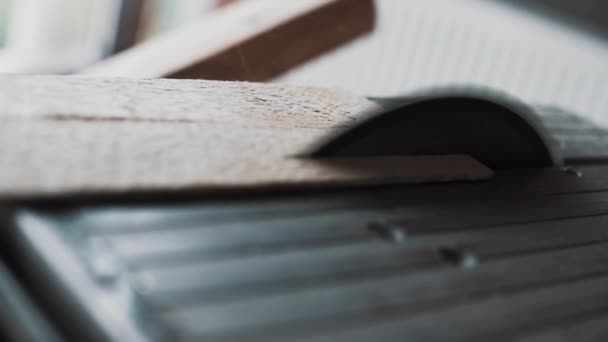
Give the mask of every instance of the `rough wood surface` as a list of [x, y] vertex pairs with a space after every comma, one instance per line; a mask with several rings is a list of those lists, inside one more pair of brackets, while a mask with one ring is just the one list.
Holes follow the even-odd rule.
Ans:
[[85, 70], [83, 74], [91, 76], [109, 76], [146, 78], [155, 77], [194, 78], [224, 80], [263, 81], [276, 77], [284, 72], [373, 29], [375, 16], [373, 0], [301, 0], [295, 1], [249, 0], [231, 4], [190, 25], [150, 40]]
[[201, 190], [221, 190], [231, 188], [264, 188], [270, 186], [369, 183], [403, 183], [488, 178], [492, 172], [479, 163], [465, 156], [384, 158], [365, 161], [351, 159], [322, 161], [299, 157], [325, 136], [354, 124], [368, 111], [375, 110], [375, 105], [365, 99], [339, 91], [265, 84], [208, 81], [108, 79], [66, 76], [1, 76], [0, 84], [0, 198], [72, 193], [111, 193], [128, 191]]

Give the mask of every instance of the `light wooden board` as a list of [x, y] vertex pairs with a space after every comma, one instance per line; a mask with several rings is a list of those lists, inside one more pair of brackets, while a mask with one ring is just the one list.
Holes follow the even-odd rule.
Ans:
[[152, 77], [196, 78], [207, 79], [261, 81], [270, 79], [290, 69], [373, 29], [375, 16], [373, 0], [308, 0], [288, 1], [266, 0], [246, 0], [226, 6], [184, 27], [145, 42], [83, 71], [85, 75], [147, 78]]
[[64, 76], [1, 76], [0, 84], [0, 198], [65, 194], [115, 193], [139, 191], [255, 189], [299, 185], [331, 185], [385, 183], [413, 183], [437, 181], [485, 179], [493, 173], [480, 163], [466, 156], [431, 156], [375, 158], [364, 160], [349, 159], [318, 160], [302, 157], [323, 138], [356, 124], [366, 113], [377, 109], [375, 105], [365, 99], [341, 91], [263, 84], [208, 81], [111, 79]]

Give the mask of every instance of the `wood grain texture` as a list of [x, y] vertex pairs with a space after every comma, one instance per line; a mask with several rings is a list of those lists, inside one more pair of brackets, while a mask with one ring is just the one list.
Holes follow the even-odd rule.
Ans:
[[105, 79], [65, 76], [1, 76], [0, 84], [0, 198], [75, 193], [110, 193], [134, 191], [256, 189], [279, 186], [387, 183], [409, 183], [488, 178], [492, 173], [484, 166], [466, 156], [424, 157], [393, 157], [368, 160], [315, 160], [299, 157], [325, 136], [352, 126], [367, 112], [377, 108], [365, 99], [339, 91], [275, 85], [211, 81]]
[[284, 72], [373, 29], [375, 17], [373, 0], [301, 0], [295, 1], [249, 0], [231, 4], [186, 27], [150, 40], [85, 70], [82, 74], [89, 75], [148, 78], [152, 77], [195, 78], [221, 80], [261, 81], [276, 77]]

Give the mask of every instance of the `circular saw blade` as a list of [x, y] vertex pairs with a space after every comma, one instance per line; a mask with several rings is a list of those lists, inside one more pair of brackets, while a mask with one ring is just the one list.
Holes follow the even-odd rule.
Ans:
[[425, 97], [385, 99], [375, 101], [384, 106], [385, 110], [364, 119], [362, 123], [337, 136], [331, 137], [312, 154], [316, 157], [352, 157], [410, 155], [466, 154], [473, 157], [492, 168], [543, 167], [561, 164], [561, 160], [553, 143], [532, 109], [516, 101], [501, 97], [489, 98], [467, 95], [434, 95]]

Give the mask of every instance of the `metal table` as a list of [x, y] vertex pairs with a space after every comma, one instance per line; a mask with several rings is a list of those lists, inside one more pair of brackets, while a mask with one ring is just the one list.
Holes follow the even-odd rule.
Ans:
[[605, 340], [608, 330], [608, 166], [599, 164], [568, 168], [498, 170], [495, 179], [485, 182], [383, 187], [324, 191], [300, 191], [201, 198], [163, 197], [123, 200], [110, 198], [88, 202], [34, 203], [17, 205], [8, 215], [4, 238], [12, 242], [8, 259], [50, 322], [69, 340], [204, 340], [208, 341], [341, 340], [487, 341], [491, 340], [554, 341], [560, 338], [575, 341]]

